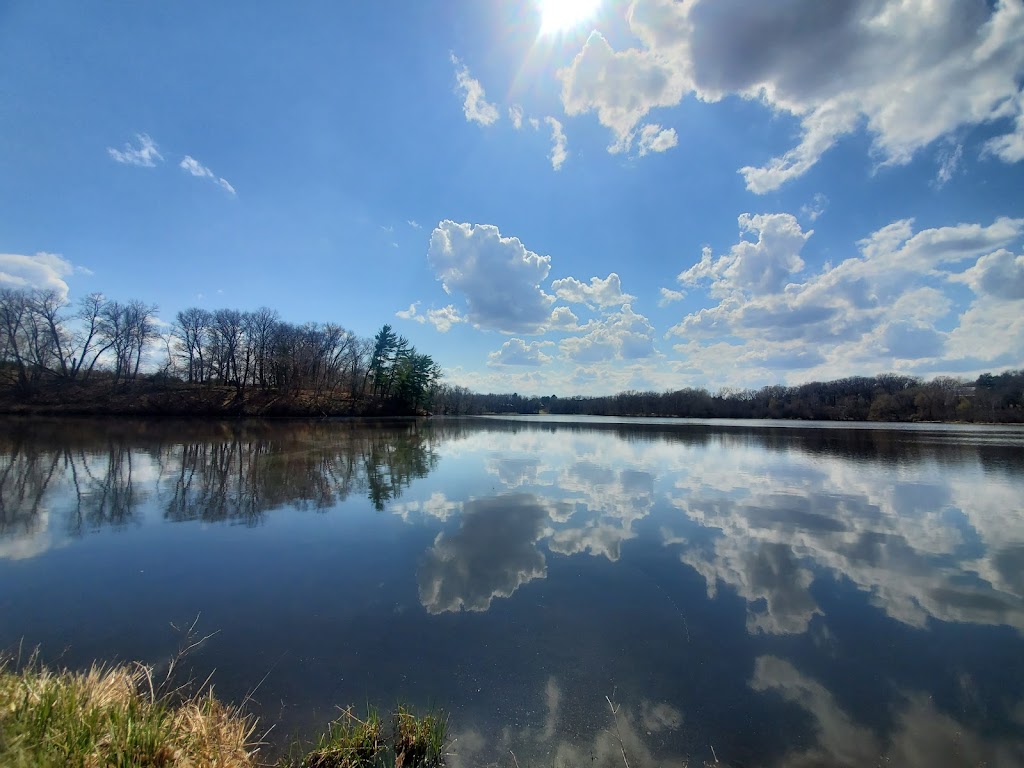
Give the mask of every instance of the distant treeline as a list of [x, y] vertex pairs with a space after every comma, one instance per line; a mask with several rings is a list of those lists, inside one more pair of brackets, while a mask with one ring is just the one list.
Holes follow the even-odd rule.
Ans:
[[[269, 401], [258, 394], [274, 393], [300, 403], [299, 412], [376, 412], [417, 413], [430, 407], [430, 396], [440, 378], [440, 370], [430, 355], [421, 353], [387, 324], [371, 339], [364, 339], [334, 323], [293, 324], [282, 320], [276, 311], [265, 307], [251, 312], [193, 307], [177, 313], [171, 326], [157, 323], [157, 308], [140, 301], [117, 302], [94, 292], [72, 307], [56, 290], [4, 289], [0, 291], [0, 388], [16, 401], [67, 401], [105, 389], [123, 397], [126, 390], [193, 389], [226, 389], [234, 393], [232, 402], [257, 401]], [[217, 393], [216, 405], [223, 403], [222, 393]]]
[[463, 387], [440, 385], [433, 400], [435, 413], [466, 414], [500, 413], [675, 417], [710, 418], [805, 419], [852, 421], [945, 421], [1024, 422], [1024, 369], [996, 374], [985, 373], [973, 381], [941, 376], [930, 381], [890, 373], [873, 377], [851, 377], [828, 382], [814, 382], [796, 386], [768, 386], [758, 390], [722, 391], [714, 395], [703, 389], [689, 388], [666, 392], [628, 391], [606, 397], [526, 397], [515, 394], [476, 394]]

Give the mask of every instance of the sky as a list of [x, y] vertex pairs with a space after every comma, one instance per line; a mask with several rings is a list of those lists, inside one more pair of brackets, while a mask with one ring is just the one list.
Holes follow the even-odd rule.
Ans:
[[90, 293], [156, 304], [166, 329], [185, 307], [275, 308], [288, 322], [336, 322], [364, 337], [388, 323], [442, 366], [447, 381], [477, 390], [545, 394], [603, 394], [627, 389], [734, 388], [887, 373], [966, 376], [1024, 366], [1024, 0], [781, 0], [755, 5], [737, 0], [519, 0], [246, 2], [0, 0], [0, 286], [57, 288], [73, 302]]

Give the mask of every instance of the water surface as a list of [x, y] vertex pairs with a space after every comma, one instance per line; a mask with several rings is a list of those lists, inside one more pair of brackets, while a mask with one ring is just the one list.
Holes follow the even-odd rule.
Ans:
[[239, 702], [255, 689], [252, 705], [278, 738], [320, 728], [343, 704], [442, 706], [453, 714], [455, 765], [518, 765], [623, 765], [622, 748], [633, 767], [718, 761], [730, 765], [1024, 765], [1024, 430], [992, 427], [844, 427], [770, 422], [522, 418], [447, 420], [368, 426], [342, 421], [215, 424], [41, 419], [0, 422], [0, 647], [39, 646], [47, 661], [81, 667], [97, 659], [140, 659], [161, 668], [181, 642], [171, 623], [212, 635], [188, 659], [200, 677], [214, 670], [218, 696]]

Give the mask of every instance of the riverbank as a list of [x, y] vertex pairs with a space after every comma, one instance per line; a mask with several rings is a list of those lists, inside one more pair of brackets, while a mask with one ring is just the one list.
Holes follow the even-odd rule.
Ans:
[[379, 417], [416, 415], [404, 404], [372, 397], [354, 398], [347, 393], [327, 390], [287, 390], [240, 389], [230, 386], [196, 385], [170, 379], [157, 381], [138, 381], [128, 386], [114, 387], [107, 382], [54, 382], [39, 386], [26, 395], [8, 387], [0, 389], [0, 414], [13, 415], [121, 416], [134, 417], [222, 419], [262, 417], [315, 418], [340, 416]]
[[313, 748], [294, 745], [288, 756], [270, 764], [261, 760], [260, 723], [241, 709], [216, 700], [211, 687], [192, 694], [154, 679], [153, 669], [139, 664], [92, 668], [87, 672], [53, 671], [32, 662], [17, 671], [0, 664], [0, 768], [64, 768], [69, 765], [126, 768], [197, 768], [202, 765], [223, 768], [359, 768], [384, 765], [423, 768], [443, 765], [448, 723], [443, 715], [434, 713], [418, 717], [402, 706], [386, 721], [371, 709], [363, 718], [346, 708]]

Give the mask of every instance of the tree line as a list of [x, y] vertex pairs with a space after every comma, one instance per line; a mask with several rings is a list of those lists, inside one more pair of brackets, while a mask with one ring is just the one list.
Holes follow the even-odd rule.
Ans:
[[796, 386], [771, 385], [760, 389], [723, 390], [713, 394], [698, 387], [664, 392], [628, 391], [601, 397], [522, 396], [518, 394], [478, 394], [460, 386], [441, 385], [433, 398], [436, 413], [465, 414], [501, 413], [670, 417], [836, 420], [843, 421], [943, 421], [1024, 422], [1024, 370], [1013, 370], [997, 374], [985, 373], [972, 380], [940, 376], [929, 381], [897, 374], [885, 374], [872, 377], [849, 377], [826, 382], [812, 382]]
[[252, 311], [192, 307], [178, 312], [170, 326], [157, 321], [157, 307], [137, 300], [121, 303], [94, 292], [72, 306], [57, 290], [0, 289], [0, 381], [26, 397], [48, 385], [104, 381], [114, 388], [130, 386], [145, 376], [147, 381], [180, 382], [199, 387], [230, 387], [242, 398], [248, 390], [300, 393], [310, 398], [387, 403], [413, 413], [427, 408], [442, 372], [430, 355], [420, 352], [387, 324], [371, 339], [361, 338], [337, 323], [293, 323], [282, 320], [276, 311], [265, 307]]
[[430, 355], [422, 353], [386, 324], [371, 338], [363, 338], [335, 323], [290, 323], [266, 306], [254, 311], [192, 307], [178, 312], [170, 326], [157, 320], [157, 307], [138, 300], [118, 302], [93, 292], [73, 306], [56, 290], [0, 289], [0, 384], [25, 399], [52, 385], [95, 383], [116, 390], [130, 388], [143, 377], [149, 385], [185, 385], [198, 389], [229, 388], [240, 401], [250, 392], [299, 396], [313, 404], [332, 402], [331, 412], [367, 413], [367, 404], [386, 405], [390, 412], [471, 415], [490, 413], [534, 413], [711, 418], [770, 418], [835, 420], [1024, 422], [1024, 370], [984, 374], [972, 380], [941, 376], [930, 381], [895, 373], [790, 386], [774, 385], [756, 389], [709, 391], [693, 387], [665, 392], [627, 391], [604, 397], [521, 396], [517, 393], [480, 393], [441, 381], [441, 371]]

